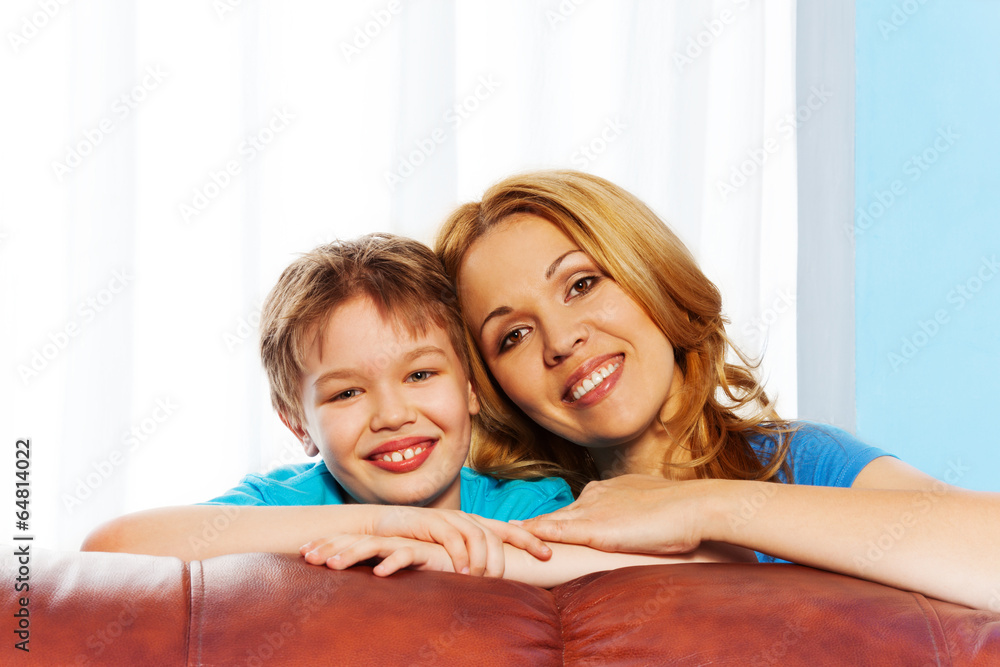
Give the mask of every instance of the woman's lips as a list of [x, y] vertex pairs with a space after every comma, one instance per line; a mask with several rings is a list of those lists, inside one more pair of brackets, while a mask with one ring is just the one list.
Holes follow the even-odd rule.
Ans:
[[403, 473], [412, 471], [419, 467], [425, 462], [436, 445], [437, 440], [422, 440], [418, 443], [414, 443], [392, 451], [387, 451], [385, 447], [380, 448], [380, 452], [370, 456], [367, 460], [375, 466], [387, 471], [395, 473]]
[[576, 403], [580, 400], [590, 404], [600, 397], [607, 394], [617, 381], [624, 361], [624, 355], [612, 355], [587, 363], [572, 376], [572, 382], [562, 398], [566, 403]]

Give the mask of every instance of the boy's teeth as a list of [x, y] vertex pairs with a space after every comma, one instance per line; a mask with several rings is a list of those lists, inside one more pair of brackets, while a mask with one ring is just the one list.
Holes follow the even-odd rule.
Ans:
[[418, 446], [414, 448], [406, 448], [405, 450], [388, 453], [382, 455], [381, 460], [385, 462], [397, 462], [411, 459], [417, 455], [421, 454], [424, 450], [423, 446]]
[[586, 378], [573, 390], [572, 395], [574, 400], [578, 400], [599, 385], [616, 370], [620, 367], [620, 362], [615, 362], [594, 371], [591, 375]]

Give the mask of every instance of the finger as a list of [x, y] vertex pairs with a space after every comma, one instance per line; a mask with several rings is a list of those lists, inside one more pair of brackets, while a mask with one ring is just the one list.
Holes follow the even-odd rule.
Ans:
[[538, 537], [527, 530], [518, 523], [517, 525], [482, 517], [475, 518], [496, 535], [498, 539], [526, 551], [540, 560], [546, 560], [552, 556], [551, 549]]
[[315, 565], [323, 565], [328, 557], [334, 553], [326, 542], [315, 541], [301, 547], [300, 552], [308, 563]]
[[346, 534], [320, 540], [315, 540], [303, 546], [300, 550], [306, 561], [312, 564], [321, 565], [325, 563], [327, 559], [348, 546], [366, 537], [366, 536]]
[[383, 551], [387, 548], [382, 537], [367, 536], [334, 552], [326, 560], [327, 567], [337, 570], [342, 570], [372, 558], [384, 555]]
[[[464, 524], [454, 518], [463, 514], [457, 511], [407, 507], [394, 507], [389, 511], [383, 513], [378, 521], [372, 524], [371, 531], [375, 534], [403, 537], [439, 544], [444, 548], [452, 562], [454, 571], [469, 574], [470, 568], [468, 521]], [[480, 562], [485, 563], [485, 558], [481, 557]]]
[[469, 564], [468, 574], [475, 576], [483, 576], [487, 569], [490, 558], [489, 530], [484, 528], [469, 515], [461, 514], [448, 515], [448, 520], [462, 534], [468, 554]]
[[556, 542], [586, 545], [590, 545], [590, 538], [586, 520], [548, 519], [532, 519], [524, 522], [523, 527], [537, 537], [548, 542]]
[[466, 536], [461, 529], [442, 518], [435, 516], [438, 520], [433, 522], [429, 528], [429, 541], [435, 542], [443, 546], [452, 562], [456, 573], [470, 574], [471, 558]]
[[391, 553], [378, 564], [373, 570], [374, 574], [381, 577], [386, 577], [402, 569], [418, 564], [414, 550], [409, 547], [400, 547]]
[[498, 535], [491, 530], [485, 529], [487, 552], [487, 562], [484, 574], [485, 576], [495, 578], [502, 578], [505, 570], [505, 562], [504, 543]]

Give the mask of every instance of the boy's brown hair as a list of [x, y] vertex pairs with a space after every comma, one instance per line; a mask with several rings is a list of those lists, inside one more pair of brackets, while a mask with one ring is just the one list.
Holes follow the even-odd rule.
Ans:
[[268, 377], [273, 408], [292, 422], [301, 424], [304, 418], [301, 402], [301, 381], [308, 349], [322, 338], [328, 317], [340, 304], [359, 296], [368, 297], [382, 316], [404, 330], [423, 335], [430, 323], [445, 330], [466, 374], [470, 378], [468, 356], [464, 340], [464, 329], [454, 289], [440, 262], [431, 249], [418, 241], [385, 233], [375, 233], [347, 241], [338, 241], [321, 246], [301, 256], [285, 269], [263, 305], [260, 326], [260, 349], [262, 361]]

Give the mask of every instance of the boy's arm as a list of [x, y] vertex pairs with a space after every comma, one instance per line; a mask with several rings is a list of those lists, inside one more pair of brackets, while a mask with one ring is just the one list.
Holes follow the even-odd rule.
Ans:
[[235, 553], [261, 552], [296, 553], [302, 542], [326, 530], [349, 530], [353, 532], [366, 532], [366, 506], [356, 505], [296, 507], [283, 506], [194, 505], [152, 509], [123, 516], [104, 523], [89, 534], [80, 549], [84, 551], [106, 551], [177, 557], [183, 560], [194, 560]]
[[[603, 552], [589, 547], [571, 544], [551, 543], [552, 558], [543, 562], [524, 551], [509, 544], [503, 544], [503, 561], [486, 572], [486, 576], [500, 577], [546, 588], [550, 588], [587, 574], [630, 566], [700, 562], [758, 562], [753, 552], [742, 548], [720, 543], [705, 543], [693, 552], [675, 555], [653, 555]], [[374, 568], [375, 575], [387, 576], [403, 568], [454, 572], [453, 567], [442, 545], [397, 537], [381, 537], [366, 535], [340, 535], [313, 542], [302, 547], [306, 562], [340, 570], [371, 559], [381, 560]]]
[[203, 559], [226, 554], [256, 552], [299, 553], [301, 545], [321, 535], [356, 533], [371, 535], [394, 535], [436, 543], [443, 547], [459, 571], [467, 567], [472, 574], [481, 575], [504, 539], [540, 558], [548, 558], [549, 550], [541, 541], [517, 526], [503, 524], [487, 528], [474, 517], [459, 511], [382, 505], [349, 504], [314, 506], [270, 506], [202, 505], [169, 507], [144, 511], [117, 518], [98, 527], [85, 540], [81, 548], [85, 551], [110, 551], [176, 557], [185, 560]]

